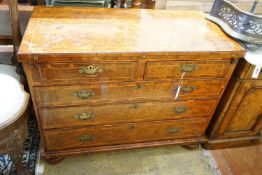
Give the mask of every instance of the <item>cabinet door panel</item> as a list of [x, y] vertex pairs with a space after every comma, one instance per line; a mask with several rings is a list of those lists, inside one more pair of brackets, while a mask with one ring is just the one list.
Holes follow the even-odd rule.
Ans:
[[234, 101], [227, 113], [227, 117], [232, 115], [233, 116], [229, 122], [227, 126], [225, 131], [225, 135], [240, 135], [244, 133], [247, 133], [244, 135], [254, 135], [259, 132], [262, 128], [261, 120], [262, 116], [262, 101], [261, 103], [262, 95], [262, 82], [255, 82], [249, 81], [251, 82], [245, 82], [242, 84], [238, 93], [234, 100]]

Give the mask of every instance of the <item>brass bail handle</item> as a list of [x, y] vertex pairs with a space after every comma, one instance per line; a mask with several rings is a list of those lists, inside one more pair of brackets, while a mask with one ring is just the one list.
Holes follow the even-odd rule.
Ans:
[[180, 65], [180, 71], [183, 72], [192, 72], [196, 69], [196, 65], [194, 64], [184, 64]]
[[186, 107], [182, 106], [179, 106], [174, 108], [174, 112], [177, 114], [182, 114], [186, 113], [188, 109]]
[[90, 75], [94, 75], [98, 73], [100, 73], [104, 70], [99, 66], [90, 65], [86, 67], [83, 66], [79, 68], [79, 73], [82, 74]]
[[76, 96], [82, 99], [86, 99], [91, 97], [95, 95], [95, 92], [91, 90], [82, 90], [78, 92], [73, 93], [75, 94], [73, 95]]
[[92, 141], [94, 138], [93, 136], [89, 135], [83, 135], [79, 137], [79, 141], [86, 142]]
[[75, 118], [81, 120], [89, 120], [94, 118], [95, 117], [94, 113], [79, 113], [75, 115]]
[[181, 91], [185, 93], [189, 93], [197, 89], [197, 87], [195, 86], [185, 85], [181, 87]]

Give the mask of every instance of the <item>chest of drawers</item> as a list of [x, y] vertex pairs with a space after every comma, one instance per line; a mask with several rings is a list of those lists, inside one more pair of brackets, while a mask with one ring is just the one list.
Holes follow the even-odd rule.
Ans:
[[235, 42], [229, 38], [214, 24], [205, 20], [203, 12], [198, 12], [141, 10], [66, 8], [35, 7], [18, 53], [19, 61], [23, 62], [23, 66], [26, 73], [35, 110], [41, 132], [43, 155], [50, 163], [55, 163], [68, 155], [91, 152], [122, 149], [173, 144], [180, 144], [184, 145], [197, 144], [205, 141], [205, 132], [210, 120], [237, 62], [246, 52]]

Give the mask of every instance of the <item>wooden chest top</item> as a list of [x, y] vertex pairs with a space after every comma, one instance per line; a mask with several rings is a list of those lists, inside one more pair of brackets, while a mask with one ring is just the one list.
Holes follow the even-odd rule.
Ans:
[[154, 54], [175, 54], [187, 52], [192, 52], [196, 53], [203, 52], [244, 52], [243, 48], [236, 42], [224, 34], [221, 29], [211, 22], [205, 19], [204, 13], [197, 11], [179, 11], [157, 10], [131, 9], [107, 9], [71, 7], [35, 7], [24, 36], [18, 53], [19, 61], [25, 62], [34, 55], [51, 56], [67, 56], [74, 57], [86, 55], [121, 55]]

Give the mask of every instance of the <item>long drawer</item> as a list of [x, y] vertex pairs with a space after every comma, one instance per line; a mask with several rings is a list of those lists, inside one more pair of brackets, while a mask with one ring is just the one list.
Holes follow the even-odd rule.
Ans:
[[193, 100], [189, 101], [165, 102], [132, 103], [134, 104], [122, 104], [104, 105], [96, 106], [74, 107], [61, 108], [45, 109], [40, 109], [40, 114], [42, 122], [42, 126], [44, 129], [55, 128], [71, 127], [92, 125], [111, 124], [127, 122], [135, 122], [157, 120], [170, 119], [174, 119], [200, 117], [207, 117], [211, 116], [215, 107], [217, 103], [217, 100]]
[[207, 119], [197, 119], [193, 120], [172, 120], [157, 122], [133, 123], [117, 125], [113, 126], [99, 126], [87, 127], [78, 129], [50, 130], [44, 132], [44, 137], [46, 146], [48, 150], [57, 150], [88, 147], [117, 144], [133, 143], [153, 141], [173, 139], [186, 138], [201, 136], [204, 134], [207, 125], [209, 120]]
[[72, 63], [49, 63], [39, 64], [38, 67], [39, 72], [41, 81], [45, 81], [49, 82], [54, 81], [61, 81], [70, 83], [75, 82], [84, 83], [82, 82], [98, 81], [102, 82], [107, 81], [127, 81], [134, 80], [135, 74], [137, 70], [137, 61], [131, 61], [129, 62], [94, 62]]
[[[154, 82], [120, 83], [116, 83], [92, 85], [72, 86], [39, 87], [35, 87], [34, 90], [37, 102], [42, 107], [54, 107], [58, 106], [79, 105], [83, 105], [95, 103], [100, 103], [123, 102], [129, 101], [160, 100], [174, 100], [176, 94], [178, 82]], [[184, 81], [177, 99], [203, 98], [218, 97], [222, 94], [225, 85], [225, 81], [215, 80], [196, 80], [194, 81]]]
[[183, 72], [184, 72], [184, 77], [182, 78], [198, 78], [202, 77], [209, 78], [225, 78], [230, 75], [230, 70], [231, 72], [233, 67], [229, 60], [223, 60], [219, 61], [164, 61], [166, 62], [160, 61], [155, 61], [147, 62], [146, 67], [145, 76], [145, 80], [166, 79], [175, 79], [180, 78]]

